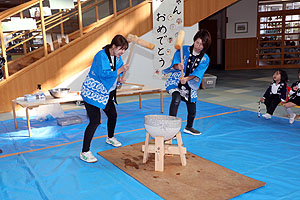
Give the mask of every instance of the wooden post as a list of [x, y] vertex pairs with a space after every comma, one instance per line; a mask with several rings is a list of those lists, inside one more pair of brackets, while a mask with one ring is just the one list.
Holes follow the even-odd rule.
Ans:
[[2, 26], [2, 21], [0, 21], [0, 36], [1, 42], [2, 56], [4, 57], [6, 61], [4, 65], [5, 78], [6, 80], [9, 76], [8, 71], [7, 59], [6, 52], [6, 48], [5, 46], [3, 33]]
[[[64, 30], [63, 23], [64, 22], [61, 22], [60, 26], [61, 30], [61, 38], [64, 38]], [[62, 21], [62, 16], [61, 9], [59, 9], [60, 14], [61, 12], [61, 18], [60, 16], [61, 20]]]
[[150, 135], [147, 131], [146, 135], [145, 146], [143, 159], [143, 163], [146, 163], [147, 162], [149, 153], [148, 154], [149, 146]]
[[141, 95], [142, 95], [140, 91], [139, 96], [139, 107], [141, 110], [142, 106], [142, 102]]
[[132, 5], [132, 0], [129, 0], [129, 6], [131, 9]]
[[41, 24], [42, 29], [43, 41], [44, 51], [44, 55], [45, 57], [48, 56], [48, 51], [47, 44], [46, 35], [45, 24], [44, 20], [43, 9], [42, 0], [40, 0], [39, 3], [40, 12]]
[[83, 36], [83, 32], [82, 17], [82, 13], [81, 4], [80, 0], [77, 0], [78, 6], [78, 16], [79, 24], [80, 32], [80, 36]]
[[[98, 4], [95, 5], [96, 7], [95, 11], [96, 9], [95, 13], [96, 11], [96, 20], [97, 22], [101, 19], [99, 19], [99, 15], [98, 11], [99, 13]], [[96, 0], [96, 3], [98, 3], [98, 0]]]
[[[24, 55], [27, 55], [27, 48], [26, 43], [27, 42], [23, 43], [23, 51]], [[20, 18], [23, 19], [24, 18], [23, 13], [23, 11], [21, 11], [20, 14]], [[20, 0], [20, 4], [22, 4], [22, 0]], [[24, 31], [21, 33], [23, 34], [26, 32]]]
[[26, 107], [25, 111], [26, 109], [26, 113], [27, 123], [28, 127], [29, 137], [31, 137], [31, 130], [29, 116], [29, 112], [28, 114], [29, 107]]
[[117, 15], [117, 5], [116, 0], [113, 0], [113, 9], [114, 17], [118, 16]]
[[186, 166], [186, 159], [184, 151], [182, 139], [181, 134], [179, 131], [176, 135], [176, 136], [178, 147], [180, 154], [180, 155], [182, 166]]
[[164, 137], [162, 136], [156, 136], [155, 139], [155, 171], [161, 171], [161, 173], [164, 169], [164, 156], [165, 152], [164, 145]]
[[16, 117], [15, 104], [14, 100], [13, 99], [12, 104], [13, 114], [15, 126], [16, 129], [18, 129]]

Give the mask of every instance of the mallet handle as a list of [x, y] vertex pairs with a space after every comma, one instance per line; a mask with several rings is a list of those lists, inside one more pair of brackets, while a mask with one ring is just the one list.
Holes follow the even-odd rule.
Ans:
[[[184, 63], [183, 58], [183, 50], [181, 45], [180, 51], [181, 63], [185, 64]], [[181, 78], [183, 78], [183, 70], [181, 70]]]
[[[129, 54], [127, 58], [126, 64], [129, 64], [132, 56], [134, 45], [135, 47], [135, 43], [132, 43], [130, 47]], [[124, 77], [126, 72], [127, 71], [123, 72], [122, 77]]]

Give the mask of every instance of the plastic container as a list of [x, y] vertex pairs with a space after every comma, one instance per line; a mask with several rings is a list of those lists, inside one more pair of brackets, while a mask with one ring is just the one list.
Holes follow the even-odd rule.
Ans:
[[36, 95], [29, 94], [25, 94], [27, 95], [24, 95], [24, 101], [30, 102], [34, 102], [38, 99], [36, 99]]
[[57, 120], [57, 124], [61, 126], [63, 126], [77, 124], [82, 122], [82, 119], [78, 116], [69, 116], [71, 117], [67, 117], [59, 118]]
[[205, 89], [210, 88], [215, 88], [216, 82], [217, 77], [213, 75], [209, 74], [204, 74], [202, 81], [203, 85], [204, 85]]
[[46, 100], [46, 96], [45, 95], [42, 91], [41, 89], [41, 85], [39, 84], [38, 83], [37, 87], [39, 91], [36, 93], [35, 93], [37, 101], [38, 100]]

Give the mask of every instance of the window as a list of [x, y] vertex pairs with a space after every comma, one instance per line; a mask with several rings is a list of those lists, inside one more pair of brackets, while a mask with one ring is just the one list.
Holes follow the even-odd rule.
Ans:
[[274, 66], [274, 67], [282, 65], [300, 65], [300, 15], [297, 13], [300, 13], [300, 0], [298, 1], [287, 0], [283, 1], [275, 0], [265, 0], [263, 1], [258, 1], [258, 19], [259, 25], [257, 28], [258, 43], [257, 54], [257, 62], [258, 66]]

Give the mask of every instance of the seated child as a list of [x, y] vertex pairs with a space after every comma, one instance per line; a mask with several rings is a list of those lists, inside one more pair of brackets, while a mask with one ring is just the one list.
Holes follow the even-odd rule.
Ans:
[[300, 68], [298, 71], [298, 78], [299, 80], [292, 84], [290, 92], [290, 97], [288, 101], [284, 106], [285, 106], [286, 110], [290, 116], [289, 122], [290, 124], [294, 123], [294, 122], [296, 115], [292, 110], [291, 107], [293, 107], [297, 105], [300, 106]]
[[287, 85], [286, 83], [288, 79], [288, 77], [287, 73], [283, 70], [279, 69], [274, 72], [273, 77], [273, 83], [269, 86], [264, 95], [260, 100], [262, 102], [266, 105], [267, 113], [261, 116], [266, 119], [270, 119], [272, 116], [276, 108], [281, 101], [284, 102], [286, 101], [287, 94]]

